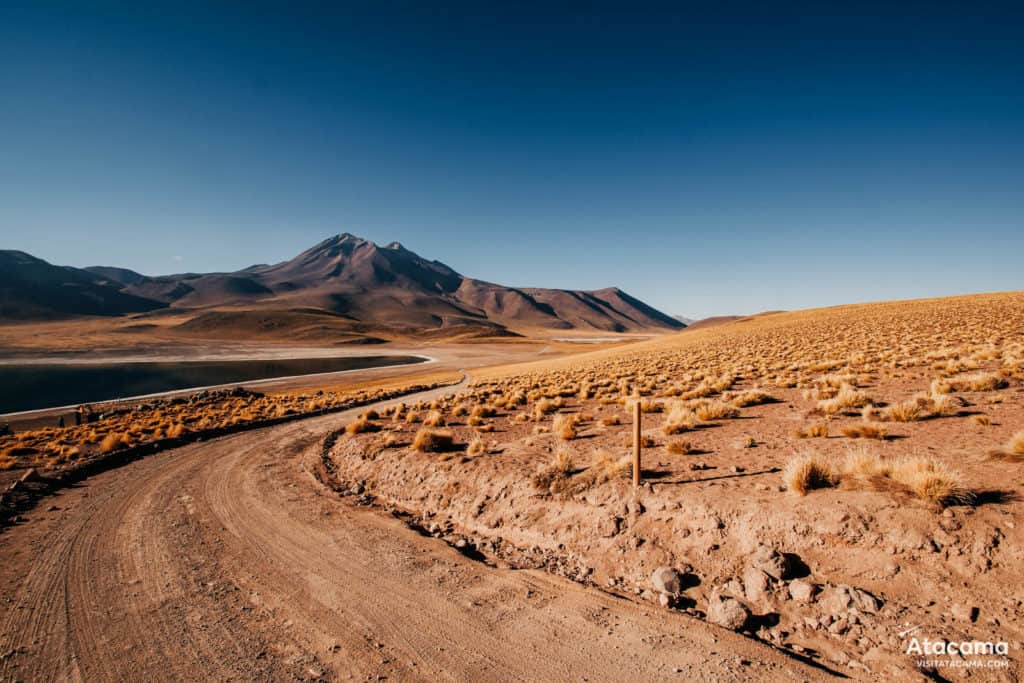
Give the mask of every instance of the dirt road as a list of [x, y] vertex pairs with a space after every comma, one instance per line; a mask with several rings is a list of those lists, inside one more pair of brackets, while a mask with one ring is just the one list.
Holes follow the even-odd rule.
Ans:
[[494, 681], [751, 680], [818, 680], [825, 674], [747, 639], [684, 616], [622, 600], [543, 573], [497, 569], [478, 563], [376, 511], [351, 506], [324, 488], [310, 474], [310, 456], [325, 433], [353, 418], [341, 413], [193, 444], [100, 475], [43, 503], [23, 523], [0, 534], [0, 680], [391, 680]]

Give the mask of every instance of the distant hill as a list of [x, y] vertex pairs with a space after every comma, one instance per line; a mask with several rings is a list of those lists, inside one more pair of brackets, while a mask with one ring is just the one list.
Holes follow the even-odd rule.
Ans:
[[[255, 265], [232, 273], [194, 273], [148, 277], [127, 269], [99, 266], [81, 270], [44, 265], [64, 274], [64, 278], [110, 295], [103, 311], [83, 310], [59, 301], [60, 287], [34, 309], [38, 318], [72, 314], [109, 315], [162, 308], [197, 312], [182, 331], [209, 331], [228, 321], [245, 329], [263, 329], [300, 324], [305, 329], [319, 329], [363, 335], [380, 330], [404, 334], [449, 331], [460, 336], [498, 336], [542, 330], [585, 330], [605, 332], [666, 331], [682, 329], [685, 325], [616, 288], [587, 291], [509, 287], [465, 277], [439, 261], [428, 260], [394, 242], [384, 246], [346, 233], [332, 237], [281, 263]], [[12, 281], [9, 288], [11, 298], [16, 300], [17, 282]], [[27, 308], [22, 317], [32, 317]]]
[[23, 252], [2, 250], [0, 254], [0, 320], [34, 320], [66, 317], [76, 315], [101, 316], [116, 316], [161, 308], [165, 304], [124, 291], [120, 283], [112, 283], [90, 272], [73, 268], [56, 266]]

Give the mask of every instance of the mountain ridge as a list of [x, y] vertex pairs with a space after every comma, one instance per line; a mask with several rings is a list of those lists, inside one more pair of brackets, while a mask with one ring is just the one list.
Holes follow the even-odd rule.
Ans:
[[[592, 291], [507, 286], [464, 276], [442, 262], [422, 257], [395, 241], [382, 246], [346, 232], [331, 236], [287, 260], [272, 264], [256, 264], [237, 271], [146, 276], [126, 268], [95, 266], [83, 269], [53, 266], [37, 258], [55, 274], [64, 273], [68, 282], [87, 283], [110, 304], [91, 308], [93, 315], [120, 315], [163, 309], [197, 312], [197, 316], [221, 309], [264, 317], [274, 311], [315, 311], [359, 325], [408, 332], [451, 328], [489, 330], [501, 335], [538, 330], [576, 330], [605, 332], [676, 331], [685, 325], [614, 286]], [[70, 314], [66, 307], [55, 306], [49, 312], [42, 306], [24, 311], [22, 317], [57, 317]], [[52, 283], [51, 304], [63, 290], [60, 283]], [[15, 297], [16, 282], [7, 288], [5, 302]]]

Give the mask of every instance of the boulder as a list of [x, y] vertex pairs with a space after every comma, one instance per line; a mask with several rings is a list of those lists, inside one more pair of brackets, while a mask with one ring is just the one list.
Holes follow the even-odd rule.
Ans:
[[676, 569], [671, 567], [663, 566], [656, 569], [651, 576], [651, 582], [654, 588], [657, 592], [675, 597], [677, 597], [683, 592], [683, 575]]
[[744, 593], [747, 599], [755, 602], [761, 600], [769, 591], [774, 581], [767, 573], [755, 567], [750, 567], [744, 572], [743, 579]]
[[862, 613], [875, 614], [881, 609], [882, 603], [879, 599], [866, 591], [845, 585], [838, 585], [828, 590], [827, 594], [821, 600], [822, 606], [829, 612], [833, 614], [840, 614], [850, 609], [856, 609]]
[[752, 557], [752, 566], [762, 571], [771, 577], [776, 580], [785, 580], [791, 578], [794, 569], [790, 560], [786, 555], [771, 547], [761, 545], [754, 553]]
[[817, 588], [815, 584], [802, 580], [794, 580], [789, 583], [788, 590], [791, 599], [801, 603], [808, 603], [813, 601]]
[[712, 596], [707, 609], [707, 618], [710, 623], [736, 631], [742, 629], [750, 617], [750, 611], [738, 600], [726, 597]]

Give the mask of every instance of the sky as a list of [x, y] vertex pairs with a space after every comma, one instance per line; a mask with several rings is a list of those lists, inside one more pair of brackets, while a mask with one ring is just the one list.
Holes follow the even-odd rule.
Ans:
[[384, 244], [393, 240], [470, 276], [508, 285], [588, 289], [617, 286], [670, 314], [694, 317], [1024, 288], [1024, 6], [1020, 2], [672, 3], [383, 2], [75, 3], [6, 0], [0, 4], [0, 244], [63, 265], [118, 265], [150, 274], [231, 270], [286, 259], [333, 234], [350, 232]]

